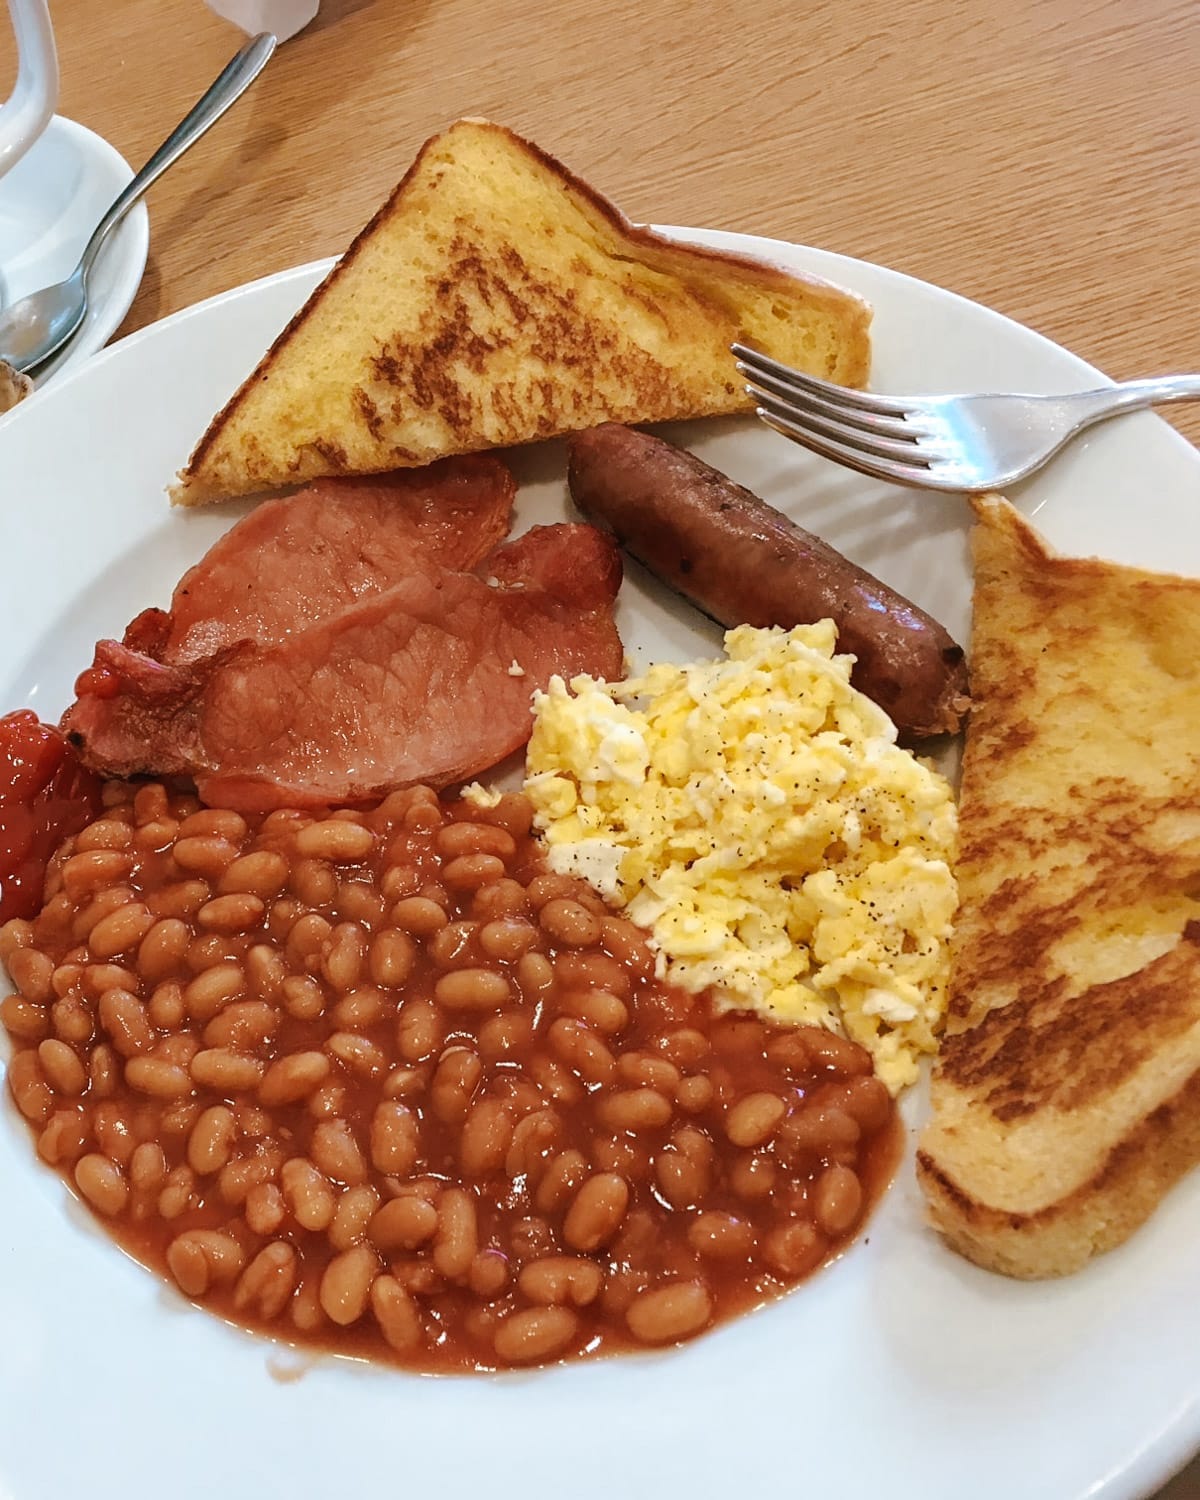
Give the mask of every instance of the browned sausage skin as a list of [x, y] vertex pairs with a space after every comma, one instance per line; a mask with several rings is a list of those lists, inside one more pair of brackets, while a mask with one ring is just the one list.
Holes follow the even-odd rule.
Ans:
[[964, 653], [940, 624], [863, 569], [701, 460], [652, 435], [612, 423], [572, 435], [569, 445], [568, 481], [574, 502], [589, 519], [609, 529], [632, 556], [721, 625], [792, 626], [832, 617], [838, 629], [839, 649], [857, 657], [852, 681], [889, 714], [904, 737], [915, 738], [956, 732], [968, 704]]

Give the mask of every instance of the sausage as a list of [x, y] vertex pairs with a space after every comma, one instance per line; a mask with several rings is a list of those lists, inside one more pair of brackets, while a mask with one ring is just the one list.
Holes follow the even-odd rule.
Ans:
[[969, 703], [964, 653], [940, 624], [866, 571], [701, 460], [652, 435], [611, 423], [571, 435], [567, 481], [576, 506], [592, 521], [608, 528], [627, 551], [658, 577], [723, 626], [793, 626], [831, 617], [837, 626], [839, 650], [855, 655], [852, 683], [886, 711], [906, 739], [956, 732]]

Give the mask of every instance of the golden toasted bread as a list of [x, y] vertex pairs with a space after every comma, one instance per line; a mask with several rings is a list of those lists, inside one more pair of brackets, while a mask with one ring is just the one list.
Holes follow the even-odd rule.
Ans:
[[742, 340], [807, 371], [850, 385], [864, 384], [869, 368], [869, 308], [850, 293], [740, 256], [687, 247], [631, 224], [618, 210], [539, 148], [497, 124], [465, 119], [426, 143], [406, 176], [204, 434], [171, 494], [175, 502], [193, 505], [322, 476], [422, 465], [442, 456], [521, 443], [610, 421], [641, 422], [732, 413], [750, 406], [728, 349], [731, 341]]
[[1126, 1238], [1200, 1156], [1200, 761], [1200, 582], [1107, 563], [1056, 557], [1005, 500], [989, 497], [977, 503], [970, 723], [965, 748], [960, 808], [959, 913], [954, 942], [948, 1024], [932, 1085], [932, 1116], [921, 1137], [917, 1168], [933, 1222], [955, 1249], [984, 1267], [1026, 1279], [1068, 1273]]

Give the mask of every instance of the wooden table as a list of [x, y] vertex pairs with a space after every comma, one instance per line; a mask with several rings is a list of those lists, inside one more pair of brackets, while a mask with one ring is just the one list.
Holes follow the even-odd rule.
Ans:
[[[1200, 23], [1193, 0], [856, 0], [757, 0], [743, 9], [688, 0], [601, 0], [591, 5], [515, 0], [323, 0], [318, 21], [283, 47], [249, 97], [150, 194], [151, 260], [124, 332], [248, 279], [342, 249], [399, 177], [423, 139], [459, 114], [488, 114], [531, 135], [642, 220], [733, 228], [790, 238], [871, 259], [951, 288], [1031, 325], [1117, 377], [1200, 368], [1200, 255], [1196, 206], [1200, 190]], [[238, 33], [194, 0], [54, 0], [64, 86], [60, 109], [106, 137], [138, 165], [208, 83], [238, 44]], [[1178, 428], [1200, 442], [1200, 405], [1173, 409]], [[1200, 1495], [1200, 1464], [1167, 1491], [1176, 1500]], [[8, 32], [0, 37], [0, 91], [12, 76]]]

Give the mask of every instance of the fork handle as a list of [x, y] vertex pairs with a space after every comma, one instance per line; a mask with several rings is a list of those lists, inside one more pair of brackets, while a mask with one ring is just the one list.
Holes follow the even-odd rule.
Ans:
[[1200, 375], [1177, 375], [1157, 378], [1128, 381], [1112, 387], [1081, 393], [1073, 398], [1080, 406], [1079, 420], [1082, 427], [1119, 413], [1177, 401], [1200, 400]]

